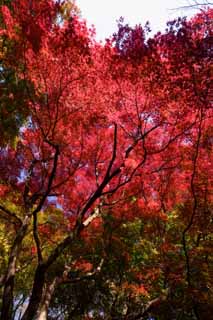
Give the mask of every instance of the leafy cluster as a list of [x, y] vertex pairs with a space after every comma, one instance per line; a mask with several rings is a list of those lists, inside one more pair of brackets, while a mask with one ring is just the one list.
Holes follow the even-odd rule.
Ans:
[[0, 55], [0, 221], [0, 286], [0, 297], [1, 320], [85, 319], [142, 320], [151, 319], [210, 319], [212, 311], [212, 259], [211, 254], [212, 220], [212, 112], [211, 64], [212, 9], [207, 8], [188, 21], [184, 18], [169, 22], [165, 34], [158, 33], [152, 38], [146, 39], [150, 26], [132, 28], [120, 20], [117, 33], [103, 45], [94, 40], [94, 29], [88, 29], [74, 3], [69, 1], [35, 0], [15, 0], [1, 4]]

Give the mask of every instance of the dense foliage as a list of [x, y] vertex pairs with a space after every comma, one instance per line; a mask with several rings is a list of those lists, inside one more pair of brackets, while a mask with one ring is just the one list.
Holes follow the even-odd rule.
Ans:
[[94, 41], [94, 29], [88, 29], [84, 21], [80, 20], [78, 9], [70, 2], [47, 0], [16, 0], [5, 2], [1, 5], [0, 56], [0, 198], [0, 248], [1, 320], [64, 319], [111, 319], [115, 320], [158, 319], [210, 319], [213, 304], [211, 243], [212, 231], [212, 174], [212, 104], [213, 94], [211, 86], [212, 66], [212, 32], [213, 10], [206, 9], [187, 22], [185, 18], [169, 22], [166, 32], [148, 39], [149, 25], [132, 27], [119, 20], [117, 33], [103, 45]]

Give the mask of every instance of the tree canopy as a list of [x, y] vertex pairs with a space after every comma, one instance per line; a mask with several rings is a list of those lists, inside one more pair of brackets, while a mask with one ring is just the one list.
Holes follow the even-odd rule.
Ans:
[[134, 320], [139, 319], [210, 319], [213, 300], [211, 270], [212, 266], [211, 247], [212, 228], [212, 90], [211, 86], [212, 66], [212, 26], [213, 10], [207, 7], [190, 20], [182, 18], [169, 22], [165, 31], [149, 38], [149, 25], [131, 27], [120, 18], [117, 32], [102, 45], [94, 39], [94, 30], [88, 28], [72, 2], [45, 0], [15, 0], [1, 5], [0, 98], [0, 268], [0, 297], [1, 320], [86, 319]]

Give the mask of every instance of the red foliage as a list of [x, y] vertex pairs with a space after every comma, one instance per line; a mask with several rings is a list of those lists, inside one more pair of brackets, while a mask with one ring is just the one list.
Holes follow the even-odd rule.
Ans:
[[[210, 126], [212, 114], [212, 101], [210, 83], [211, 52], [208, 46], [211, 33], [209, 22], [212, 18], [212, 10], [199, 15], [190, 21], [180, 20], [172, 22], [165, 34], [158, 33], [154, 38], [146, 41], [144, 30], [139, 26], [133, 28], [120, 24], [118, 32], [112, 40], [103, 45], [96, 43], [84, 22], [75, 17], [60, 25], [57, 21], [58, 3], [54, 1], [14, 1], [12, 12], [3, 5], [2, 10], [5, 26], [1, 33], [10, 40], [14, 41], [15, 55], [11, 61], [20, 79], [26, 79], [35, 86], [33, 91], [26, 87], [29, 99], [28, 103], [31, 113], [25, 126], [21, 128], [18, 145], [14, 148], [10, 146], [0, 151], [0, 182], [7, 186], [7, 194], [16, 191], [20, 207], [30, 209], [35, 216], [52, 204], [50, 198], [55, 197], [54, 206], [61, 209], [70, 222], [67, 238], [69, 240], [69, 232], [75, 230], [74, 236], [82, 235], [86, 238], [90, 232], [86, 227], [90, 224], [91, 230], [101, 231], [102, 219], [96, 216], [111, 215], [120, 221], [130, 221], [136, 218], [167, 220], [166, 213], [180, 203], [195, 202], [194, 208], [186, 213], [185, 221], [191, 221], [200, 214], [196, 211], [198, 200], [205, 190], [205, 203], [211, 200], [210, 189], [211, 152], [212, 142]], [[85, 271], [91, 270], [92, 266], [89, 262], [80, 259], [76, 266]], [[69, 241], [64, 241], [56, 250], [56, 256], [62, 253]], [[48, 227], [41, 225], [38, 229], [40, 234], [51, 235]], [[146, 294], [146, 289], [142, 287], [133, 288], [137, 293]], [[0, 186], [0, 195], [5, 195], [4, 187]], [[26, 218], [30, 214], [26, 211]]]
[[[29, 106], [31, 110], [30, 124], [22, 129], [17, 150], [8, 149], [1, 153], [1, 181], [10, 180], [12, 190], [15, 186], [20, 192], [20, 203], [22, 203], [24, 185], [28, 184], [30, 199], [36, 203], [45, 195], [45, 204], [49, 201], [47, 194], [57, 193], [57, 202], [68, 216], [71, 211], [72, 225], [84, 206], [94, 197], [84, 214], [90, 215], [96, 206], [109, 202], [114, 209], [114, 214], [130, 219], [136, 215], [157, 215], [165, 221], [166, 217], [162, 211], [170, 210], [176, 204], [186, 200], [192, 196], [191, 179], [193, 174], [193, 183], [201, 178], [204, 189], [207, 179], [206, 173], [210, 168], [210, 152], [211, 142], [209, 129], [211, 113], [209, 96], [210, 92], [209, 84], [210, 61], [207, 50], [203, 47], [209, 36], [209, 26], [201, 14], [189, 22], [179, 20], [171, 24], [166, 35], [157, 34], [153, 39], [145, 41], [145, 34], [140, 25], [133, 29], [120, 23], [118, 32], [114, 37], [115, 47], [109, 42], [104, 46], [99, 45], [92, 38], [84, 23], [75, 18], [58, 25], [56, 17], [59, 4], [51, 1], [32, 1], [29, 9], [29, 1], [15, 1], [12, 14], [6, 6], [2, 7], [5, 29], [8, 38], [17, 40], [17, 56], [24, 60], [24, 70], [17, 68], [18, 77], [29, 79], [34, 85], [35, 92], [29, 95]], [[59, 149], [56, 169], [49, 189], [51, 173], [54, 165], [54, 156], [56, 145]], [[129, 200], [133, 194], [138, 198], [138, 210], [135, 203]], [[209, 10], [206, 14], [209, 20], [213, 12]], [[142, 59], [135, 58], [138, 53], [142, 55]], [[28, 177], [33, 163], [33, 173]], [[195, 153], [198, 149], [195, 164]]]
[[80, 259], [73, 264], [74, 269], [76, 269], [83, 272], [88, 272], [92, 270], [93, 269], [93, 265], [89, 262], [83, 259]]

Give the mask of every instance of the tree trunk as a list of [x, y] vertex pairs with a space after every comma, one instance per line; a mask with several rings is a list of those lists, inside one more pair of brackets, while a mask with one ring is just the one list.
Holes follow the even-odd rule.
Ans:
[[2, 301], [1, 320], [9, 320], [12, 318], [13, 302], [13, 295], [14, 281], [16, 270], [17, 258], [18, 258], [22, 242], [26, 234], [28, 227], [30, 219], [30, 216], [27, 215], [24, 220], [24, 221], [17, 234], [12, 246], [10, 254], [9, 259], [7, 270], [7, 271], [4, 278], [4, 282], [3, 297]]
[[47, 320], [48, 310], [49, 305], [53, 294], [57, 283], [57, 278], [55, 278], [52, 282], [51, 284], [47, 285], [41, 304], [39, 309], [38, 314], [36, 318], [36, 320]]
[[3, 300], [1, 314], [1, 320], [8, 319], [12, 319], [13, 301], [13, 297], [14, 279], [14, 275], [11, 274], [7, 280], [6, 279], [3, 293]]
[[34, 320], [39, 310], [39, 307], [42, 300], [42, 296], [44, 288], [45, 282], [45, 274], [47, 269], [45, 265], [43, 264], [39, 264], [37, 268], [35, 273], [33, 287], [32, 292], [28, 306], [22, 318], [22, 320]]

